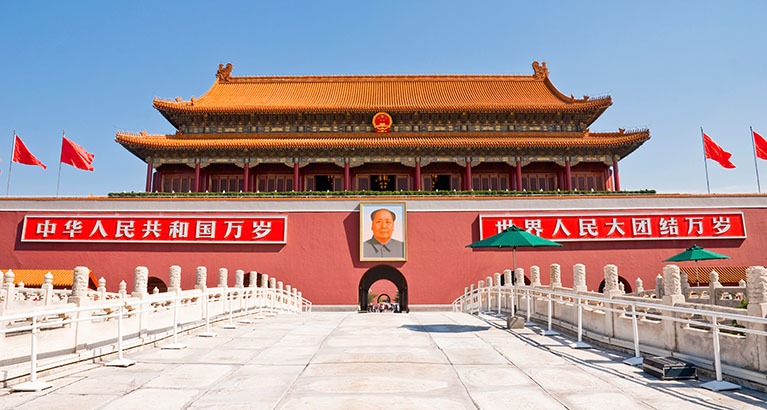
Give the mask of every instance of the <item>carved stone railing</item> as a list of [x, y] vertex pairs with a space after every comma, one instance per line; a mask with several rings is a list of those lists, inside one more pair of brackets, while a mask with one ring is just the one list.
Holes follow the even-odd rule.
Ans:
[[[73, 290], [47, 293], [38, 289], [31, 291], [13, 286], [12, 278], [0, 288], [4, 310], [0, 314], [0, 382], [30, 380], [13, 389], [21, 389], [31, 385], [31, 390], [40, 390], [36, 375], [38, 371], [85, 360], [91, 360], [117, 354], [122, 360], [122, 350], [171, 338], [175, 339], [179, 332], [204, 329], [205, 333], [211, 333], [211, 323], [226, 321], [232, 327], [235, 319], [242, 323], [250, 323], [257, 319], [282, 313], [300, 314], [311, 311], [311, 303], [296, 289], [254, 271], [250, 273], [250, 287], [243, 286], [244, 272], [237, 270], [235, 287], [227, 287], [225, 276], [219, 276], [219, 287], [206, 287], [206, 267], [197, 267], [197, 284], [194, 289], [181, 290], [179, 279], [172, 277], [170, 291], [149, 293], [146, 287], [147, 269], [142, 267], [137, 267], [134, 291], [130, 294], [126, 293], [124, 281], [117, 293], [105, 292], [105, 281], [101, 280], [98, 291], [89, 290], [82, 286], [83, 274], [87, 275], [88, 268], [78, 267], [74, 271]], [[67, 294], [66, 303], [48, 303], [47, 295]], [[180, 268], [172, 267], [171, 272], [180, 272]], [[261, 276], [260, 287], [255, 286]]]
[[539, 284], [534, 286], [510, 285], [511, 281], [502, 286], [480, 282], [477, 287], [472, 286], [453, 302], [454, 310], [473, 314], [484, 313], [505, 314], [524, 317], [546, 325], [543, 335], [557, 334], [555, 328], [577, 334], [578, 341], [572, 347], [584, 347], [584, 338], [634, 352], [634, 358], [625, 361], [630, 364], [642, 363], [642, 355], [674, 356], [716, 373], [716, 380], [702, 385], [713, 390], [723, 390], [738, 386], [723, 380], [723, 373], [734, 379], [767, 386], [764, 376], [767, 371], [767, 269], [760, 266], [748, 267], [746, 287], [738, 287], [736, 294], [742, 294], [747, 302], [746, 308], [736, 308], [709, 304], [709, 298], [703, 303], [693, 303], [685, 299], [683, 282], [677, 265], [664, 266], [662, 298], [654, 298], [624, 294], [620, 289], [615, 289], [613, 268], [609, 264], [605, 269], [605, 281], [614, 284], [603, 293], [579, 291], [564, 287]]

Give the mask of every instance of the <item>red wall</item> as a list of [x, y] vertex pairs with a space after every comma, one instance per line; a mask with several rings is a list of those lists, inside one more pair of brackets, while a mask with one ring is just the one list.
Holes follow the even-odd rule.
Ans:
[[[358, 286], [361, 277], [367, 270], [384, 262], [359, 262], [359, 214], [355, 209], [327, 211], [327, 202], [307, 200], [301, 203], [306, 209], [288, 212], [256, 211], [260, 214], [288, 215], [287, 245], [183, 244], [28, 243], [18, 241], [25, 213], [76, 215], [71, 209], [92, 204], [86, 200], [60, 207], [62, 201], [14, 201], [0, 203], [0, 243], [0, 269], [69, 269], [80, 265], [90, 267], [97, 278], [105, 277], [109, 291], [115, 291], [121, 279], [127, 283], [129, 292], [133, 287], [133, 273], [136, 266], [147, 266], [151, 274], [167, 282], [169, 265], [182, 266], [182, 287], [187, 288], [194, 286], [196, 266], [208, 267], [208, 284], [213, 287], [218, 281], [218, 268], [225, 267], [230, 271], [229, 285], [233, 285], [235, 269], [262, 272], [296, 288], [315, 304], [357, 304]], [[471, 201], [408, 200], [407, 229], [407, 262], [385, 262], [401, 271], [408, 283], [410, 304], [448, 304], [463, 292], [465, 286], [512, 267], [511, 250], [470, 249], [465, 246], [479, 239], [478, 215], [498, 213], [496, 202], [477, 199], [475, 210], [460, 211]], [[617, 264], [619, 274], [633, 285], [636, 276], [643, 279], [645, 288], [654, 288], [654, 276], [661, 274], [665, 259], [692, 245], [692, 241], [664, 240], [666, 241], [566, 242], [562, 248], [520, 248], [517, 252], [517, 265], [524, 268], [527, 276], [531, 265], [540, 265], [542, 282], [548, 283], [549, 264], [556, 263], [562, 265], [562, 281], [565, 286], [572, 286], [572, 264], [585, 263], [589, 290], [596, 290], [603, 278], [603, 265]], [[719, 209], [744, 211], [747, 239], [701, 240], [696, 243], [710, 250], [732, 256], [729, 260], [703, 262], [707, 265], [767, 265], [764, 245], [767, 241], [767, 200], [750, 197], [739, 207], [731, 205], [739, 199], [732, 199]], [[86, 207], [99, 212], [127, 212], [125, 203], [100, 199], [96, 205]], [[500, 206], [517, 210], [538, 204], [511, 199], [499, 202]], [[698, 197], [683, 208], [675, 207], [675, 211], [712, 211], [699, 205], [706, 199]], [[156, 208], [156, 202], [134, 200], [130, 206], [141, 212]], [[570, 200], [557, 210], [547, 209], [545, 213], [570, 212], [580, 202]], [[208, 213], [221, 209], [224, 200], [202, 202]], [[553, 199], [541, 202], [550, 208], [558, 208], [560, 201]], [[661, 197], [653, 197], [659, 211], [667, 210]], [[238, 204], [245, 210], [257, 200]], [[179, 211], [188, 206], [180, 201]]]

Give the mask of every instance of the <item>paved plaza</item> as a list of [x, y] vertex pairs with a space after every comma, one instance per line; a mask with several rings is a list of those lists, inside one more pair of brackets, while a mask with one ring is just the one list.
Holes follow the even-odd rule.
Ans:
[[510, 331], [502, 329], [504, 322], [488, 317], [484, 320], [462, 313], [434, 312], [362, 314], [347, 312], [317, 312], [300, 316], [283, 314], [228, 330], [215, 326], [216, 337], [207, 338], [189, 334], [178, 339], [188, 347], [177, 351], [145, 346], [126, 355], [138, 363], [128, 368], [107, 367], [100, 363], [74, 366], [42, 377], [54, 386], [41, 392], [10, 392], [9, 388], [0, 390], [0, 409], [188, 409], [209, 408], [248, 409], [673, 409], [754, 409], [766, 407], [767, 394], [746, 389], [728, 392], [712, 392], [699, 387], [700, 381], [662, 381], [620, 361], [627, 357], [597, 349], [571, 349], [566, 338], [540, 336], [538, 327]]

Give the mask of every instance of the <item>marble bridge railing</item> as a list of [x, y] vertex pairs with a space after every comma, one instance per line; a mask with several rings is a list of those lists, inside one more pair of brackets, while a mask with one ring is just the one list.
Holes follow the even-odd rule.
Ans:
[[675, 265], [664, 266], [660, 291], [652, 294], [661, 298], [626, 294], [622, 292], [615, 265], [604, 266], [605, 284], [603, 293], [587, 291], [583, 265], [574, 265], [574, 288], [562, 287], [560, 266], [554, 263], [550, 268], [550, 283], [544, 285], [537, 274], [538, 268], [531, 269], [531, 286], [511, 285], [524, 283], [524, 269], [517, 268], [512, 279], [510, 270], [504, 271], [505, 285], [501, 286], [500, 274], [496, 274], [466, 288], [464, 293], [453, 302], [453, 309], [472, 314], [487, 313], [508, 315], [510, 329], [516, 324], [537, 322], [544, 328], [543, 335], [558, 335], [557, 330], [572, 333], [577, 339], [572, 348], [591, 347], [584, 339], [635, 353], [626, 363], [635, 365], [642, 364], [644, 356], [672, 356], [690, 363], [715, 375], [717, 379], [701, 385], [712, 390], [736, 389], [740, 386], [723, 378], [742, 383], [749, 383], [767, 388], [767, 268], [760, 266], [749, 267], [740, 305], [745, 307], [737, 308], [712, 304], [710, 300], [700, 303], [701, 297], [686, 298], [679, 267]]
[[192, 289], [180, 289], [180, 267], [173, 265], [170, 269], [170, 285], [167, 292], [150, 292], [147, 288], [148, 272], [146, 267], [136, 267], [133, 293], [128, 294], [123, 281], [117, 293], [106, 292], [103, 278], [97, 291], [87, 289], [88, 267], [75, 267], [72, 291], [53, 290], [49, 281], [39, 289], [20, 288], [13, 285], [13, 277], [7, 273], [0, 291], [0, 381], [4, 385], [24, 381], [28, 382], [12, 386], [13, 390], [36, 391], [49, 387], [37, 380], [37, 373], [76, 362], [108, 359], [116, 355], [113, 365], [122, 365], [127, 362], [123, 357], [124, 350], [147, 344], [167, 342], [164, 348], [182, 348], [177, 339], [178, 333], [197, 329], [199, 336], [214, 336], [210, 325], [217, 323], [224, 328], [235, 328], [237, 323], [254, 323], [257, 319], [281, 313], [299, 314], [311, 311], [312, 304], [296, 289], [264, 274], [250, 272], [250, 286], [243, 286], [245, 271], [235, 271], [235, 286], [227, 286], [228, 269], [219, 269], [219, 284], [215, 287], [207, 287], [207, 267], [198, 267], [196, 271], [196, 286]]

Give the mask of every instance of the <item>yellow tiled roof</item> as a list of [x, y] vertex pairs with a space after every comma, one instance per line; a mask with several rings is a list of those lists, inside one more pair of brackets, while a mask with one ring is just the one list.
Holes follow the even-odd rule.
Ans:
[[[53, 281], [52, 283], [54, 287], [66, 287], [71, 288], [74, 277], [73, 269], [11, 269], [15, 275], [14, 279], [14, 283], [16, 286], [19, 282], [23, 282], [26, 288], [34, 287], [39, 288], [44, 282], [44, 277], [49, 271], [53, 276]], [[91, 270], [90, 275], [90, 281], [94, 284], [98, 284]], [[2, 274], [3, 278], [8, 269], [2, 269]]]
[[199, 98], [168, 100], [155, 98], [154, 107], [163, 112], [214, 113], [273, 112], [309, 112], [380, 111], [403, 112], [422, 110], [443, 112], [470, 111], [571, 111], [603, 110], [612, 104], [610, 96], [594, 98], [584, 97], [580, 99], [565, 95], [556, 89], [549, 79], [547, 70], [534, 62], [535, 75], [356, 75], [334, 76], [233, 76], [219, 77], [210, 89]]
[[418, 133], [406, 132], [380, 134], [360, 132], [342, 133], [286, 133], [252, 134], [248, 133], [234, 134], [196, 134], [152, 135], [118, 132], [115, 141], [126, 146], [157, 149], [221, 148], [276, 149], [348, 148], [465, 148], [478, 147], [489, 148], [512, 147], [528, 148], [541, 147], [615, 147], [642, 143], [650, 138], [649, 130], [638, 131], [609, 133], [505, 132]]
[[[710, 272], [714, 269], [719, 275], [719, 282], [723, 284], [736, 284], [741, 280], [746, 280], [746, 270], [749, 266], [698, 266], [697, 268], [699, 284], [704, 285], [708, 285], [710, 281]], [[690, 266], [680, 266], [680, 271], [681, 271], [687, 274], [688, 283], [692, 286], [696, 286], [696, 268], [695, 264]]]

